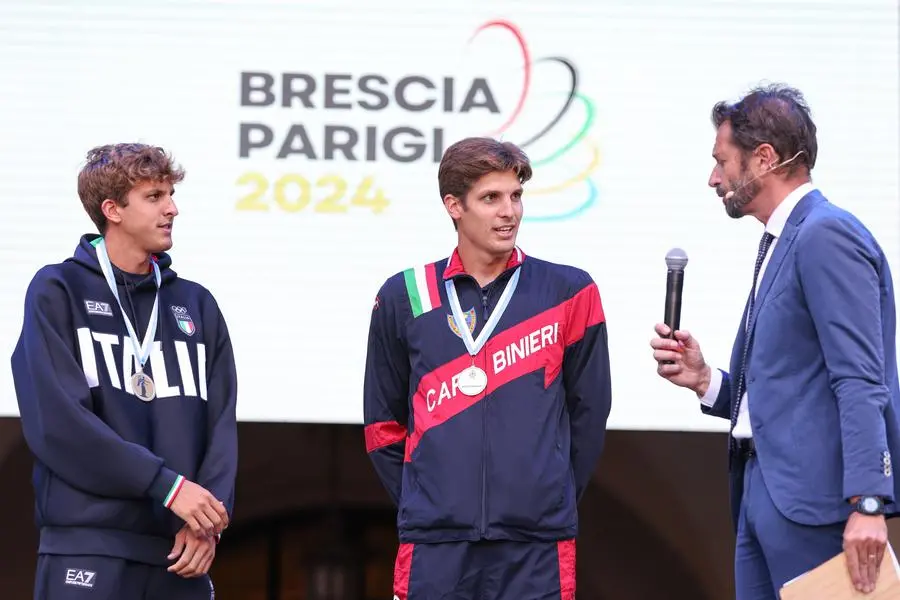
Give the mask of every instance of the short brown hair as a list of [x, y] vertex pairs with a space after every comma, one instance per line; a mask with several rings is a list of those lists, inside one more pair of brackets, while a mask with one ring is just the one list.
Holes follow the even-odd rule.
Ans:
[[758, 146], [767, 143], [773, 147], [781, 163], [798, 154], [797, 159], [786, 167], [788, 176], [804, 166], [808, 175], [815, 165], [817, 156], [817, 129], [812, 119], [810, 109], [802, 93], [798, 90], [782, 84], [772, 84], [756, 87], [733, 105], [723, 101], [716, 103], [711, 112], [712, 123], [718, 129], [725, 121], [730, 122], [733, 142], [740, 150], [744, 167], [751, 154]]
[[105, 199], [111, 199], [121, 206], [125, 206], [127, 202], [126, 196], [137, 183], [145, 181], [167, 181], [173, 184], [181, 182], [185, 175], [185, 171], [173, 162], [172, 158], [163, 148], [137, 143], [122, 143], [111, 145], [104, 145], [93, 148], [87, 152], [85, 165], [78, 175], [78, 193], [85, 210], [102, 235], [106, 231], [107, 221], [100, 207]]
[[438, 172], [439, 191], [442, 199], [450, 194], [464, 202], [467, 194], [476, 181], [488, 173], [513, 170], [523, 184], [532, 177], [532, 170], [528, 157], [519, 147], [510, 142], [502, 142], [486, 137], [471, 137], [460, 140], [448, 147], [442, 158]]

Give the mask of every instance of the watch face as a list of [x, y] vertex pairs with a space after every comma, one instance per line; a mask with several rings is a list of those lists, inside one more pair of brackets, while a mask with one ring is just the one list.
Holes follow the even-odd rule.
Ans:
[[875, 498], [869, 497], [862, 500], [862, 507], [865, 512], [869, 513], [873, 513], [877, 511], [879, 507], [879, 503]]

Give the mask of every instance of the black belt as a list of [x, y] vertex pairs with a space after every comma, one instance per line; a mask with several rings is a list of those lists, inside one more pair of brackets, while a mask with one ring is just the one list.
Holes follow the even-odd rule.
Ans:
[[738, 455], [746, 461], [756, 455], [755, 443], [752, 438], [745, 438], [741, 439], [737, 438], [735, 439]]

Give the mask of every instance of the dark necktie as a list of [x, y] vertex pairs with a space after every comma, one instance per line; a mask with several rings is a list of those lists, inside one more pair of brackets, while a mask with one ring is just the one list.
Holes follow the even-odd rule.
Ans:
[[733, 430], [737, 420], [742, 396], [746, 388], [745, 381], [745, 373], [750, 337], [749, 324], [752, 320], [755, 303], [757, 281], [762, 264], [769, 248], [774, 238], [772, 234], [766, 231], [761, 238], [754, 272], [752, 289], [751, 289], [747, 313], [747, 320], [745, 324], [746, 330], [744, 340], [740, 371], [738, 375], [736, 393], [731, 414], [731, 430]]

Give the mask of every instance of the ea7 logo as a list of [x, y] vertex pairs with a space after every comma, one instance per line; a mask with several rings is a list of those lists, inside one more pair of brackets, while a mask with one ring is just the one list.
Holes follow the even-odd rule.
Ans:
[[113, 313], [109, 303], [92, 300], [84, 300], [85, 307], [88, 314], [108, 316], [113, 316]]
[[80, 569], [66, 569], [65, 584], [88, 588], [93, 588], [96, 576], [96, 573], [92, 571]]

